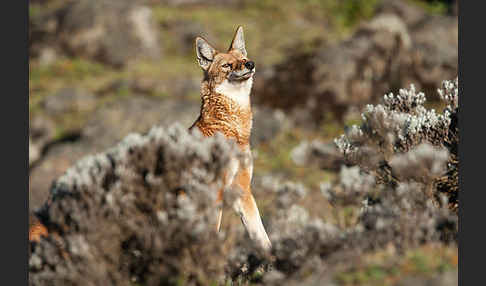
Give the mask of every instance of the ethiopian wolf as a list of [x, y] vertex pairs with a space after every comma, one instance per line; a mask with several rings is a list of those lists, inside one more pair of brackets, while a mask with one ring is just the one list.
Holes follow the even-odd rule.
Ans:
[[[203, 38], [197, 37], [195, 41], [197, 60], [204, 73], [204, 77], [201, 84], [201, 95], [202, 103], [199, 117], [190, 129], [197, 128], [206, 136], [211, 136], [216, 132], [221, 132], [226, 138], [235, 140], [239, 148], [245, 155], [245, 161], [241, 162], [235, 158], [231, 162], [230, 167], [225, 171], [224, 180], [225, 187], [218, 191], [217, 203], [222, 202], [225, 188], [239, 192], [234, 204], [234, 208], [238, 213], [251, 239], [260, 247], [267, 251], [271, 248], [271, 244], [261, 220], [258, 208], [250, 188], [253, 170], [253, 165], [250, 147], [250, 138], [252, 126], [252, 114], [250, 100], [250, 94], [253, 82], [253, 77], [255, 73], [255, 63], [248, 58], [244, 39], [243, 28], [239, 26], [227, 52], [219, 52]], [[218, 220], [216, 228], [219, 232], [222, 216], [222, 207], [218, 205]]]

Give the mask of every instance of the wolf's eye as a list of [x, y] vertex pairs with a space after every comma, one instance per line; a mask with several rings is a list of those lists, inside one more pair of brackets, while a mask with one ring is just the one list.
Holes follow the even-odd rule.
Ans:
[[222, 66], [226, 68], [230, 68], [233, 66], [229, 63], [227, 63]]

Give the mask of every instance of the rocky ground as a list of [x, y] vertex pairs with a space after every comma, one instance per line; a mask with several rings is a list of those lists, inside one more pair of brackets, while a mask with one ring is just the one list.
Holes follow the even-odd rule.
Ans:
[[[34, 246], [29, 268], [32, 285], [42, 285], [52, 280], [57, 285], [96, 285], [152, 285], [162, 283], [207, 285], [211, 283], [319, 285], [325, 281], [330, 285], [457, 285], [457, 148], [458, 132], [454, 117], [454, 92], [441, 81], [456, 79], [458, 58], [457, 1], [376, 0], [372, 1], [197, 1], [84, 1], [40, 0], [30, 2], [29, 206], [60, 238], [46, 240]], [[249, 55], [258, 65], [252, 96], [254, 115], [252, 145], [255, 164], [253, 190], [274, 246], [272, 261], [258, 255], [247, 242], [239, 219], [228, 210], [221, 238], [202, 231], [197, 241], [189, 230], [211, 223], [211, 216], [205, 216], [208, 183], [199, 177], [202, 171], [217, 178], [217, 166], [225, 164], [225, 155], [231, 148], [217, 140], [193, 147], [184, 130], [198, 117], [201, 72], [194, 59], [193, 38], [200, 34], [224, 49], [238, 24], [244, 26]], [[418, 132], [392, 133], [404, 129], [401, 112], [414, 116]], [[179, 201], [177, 194], [170, 195], [174, 187], [183, 187], [197, 194], [188, 202]], [[160, 146], [180, 164], [171, 164], [158, 158]], [[200, 166], [181, 177], [168, 176], [188, 166]], [[184, 211], [192, 210], [202, 214], [198, 220], [184, 219]], [[412, 163], [428, 177], [405, 172]], [[41, 208], [49, 196], [56, 198], [52, 208]], [[226, 149], [210, 160], [202, 154]], [[403, 96], [396, 100], [382, 98], [390, 92]], [[153, 167], [162, 164], [169, 174], [161, 174]], [[399, 88], [409, 88], [412, 82], [417, 90], [400, 93]], [[182, 229], [162, 218], [169, 217], [181, 224]], [[183, 143], [171, 142], [174, 131]], [[191, 162], [181, 153], [194, 152]], [[424, 91], [428, 99], [424, 103], [418, 91]], [[383, 147], [391, 141], [398, 149]], [[181, 243], [167, 243], [177, 236]], [[381, 137], [366, 133], [375, 129]], [[90, 175], [94, 167], [104, 171]], [[370, 205], [365, 208], [360, 204], [366, 199]], [[442, 86], [445, 96], [436, 92]], [[402, 102], [408, 97], [412, 105]], [[386, 127], [377, 123], [390, 122]]]

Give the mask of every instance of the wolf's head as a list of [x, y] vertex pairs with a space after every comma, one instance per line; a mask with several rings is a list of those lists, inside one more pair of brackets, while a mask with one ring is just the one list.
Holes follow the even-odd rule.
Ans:
[[213, 82], [217, 85], [224, 85], [228, 87], [234, 86], [237, 87], [249, 84], [251, 89], [252, 78], [255, 72], [255, 63], [248, 58], [245, 45], [243, 29], [240, 25], [237, 29], [230, 46], [226, 53], [218, 51], [204, 39], [198, 36], [195, 40], [197, 59], [208, 80]]

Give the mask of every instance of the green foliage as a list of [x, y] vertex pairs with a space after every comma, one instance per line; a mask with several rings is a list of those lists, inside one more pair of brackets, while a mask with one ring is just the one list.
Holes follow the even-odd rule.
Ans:
[[360, 285], [367, 284], [378, 285], [382, 285], [384, 278], [388, 275], [387, 269], [378, 265], [371, 265], [362, 269], [358, 269], [352, 272], [343, 273], [337, 276], [338, 281], [345, 285]]
[[39, 5], [35, 4], [30, 4], [29, 2], [29, 18], [31, 19], [36, 17], [41, 13], [42, 9], [43, 8]]
[[62, 77], [66, 80], [84, 79], [88, 77], [101, 75], [107, 71], [107, 67], [100, 63], [79, 58], [74, 58], [70, 59], [64, 58], [54, 62], [53, 64], [47, 65], [35, 65], [31, 68], [29, 76], [32, 81], [40, 80], [44, 80], [53, 77]]
[[434, 14], [438, 14], [442, 15], [446, 14], [449, 8], [448, 4], [444, 3], [444, 1], [436, 0], [432, 1], [416, 0], [407, 0], [423, 8], [428, 12]]
[[30, 95], [29, 99], [37, 97], [41, 98], [47, 95], [51, 94], [64, 87], [77, 86], [83, 86], [84, 90], [94, 91], [111, 79], [116, 72], [108, 67], [100, 63], [79, 58], [60, 58], [49, 64], [41, 64], [37, 61], [31, 61], [29, 71], [29, 81]]
[[352, 27], [357, 24], [360, 20], [369, 19], [373, 15], [376, 5], [379, 4], [380, 0], [370, 0], [366, 1], [360, 0], [347, 0], [343, 1], [329, 1], [333, 16], [335, 14], [335, 21], [343, 28], [347, 28]]

